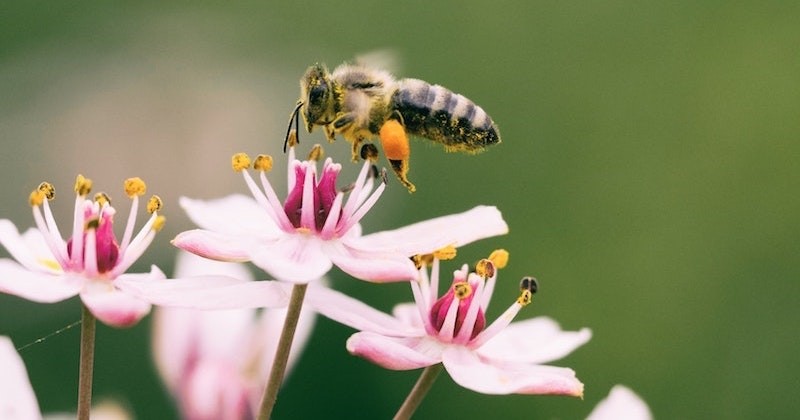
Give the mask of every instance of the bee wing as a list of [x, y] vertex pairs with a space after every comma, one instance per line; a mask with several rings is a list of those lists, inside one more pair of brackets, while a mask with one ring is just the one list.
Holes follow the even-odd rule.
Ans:
[[355, 56], [354, 64], [366, 66], [371, 68], [382, 69], [396, 75], [402, 72], [400, 54], [394, 50], [388, 49], [379, 49], [362, 53]]

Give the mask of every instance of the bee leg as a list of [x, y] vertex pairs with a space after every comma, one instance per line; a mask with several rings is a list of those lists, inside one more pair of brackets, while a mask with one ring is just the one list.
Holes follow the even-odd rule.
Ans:
[[352, 141], [351, 156], [351, 160], [354, 162], [359, 162], [360, 160], [361, 155], [360, 151], [361, 149], [361, 145], [364, 140], [363, 138], [359, 137], [356, 138], [356, 139]]
[[416, 189], [413, 183], [408, 180], [407, 175], [409, 167], [410, 147], [407, 134], [402, 124], [397, 120], [393, 119], [389, 119], [381, 126], [379, 134], [384, 153], [389, 161], [395, 173], [399, 180], [410, 192], [414, 192]]
[[329, 143], [333, 143], [335, 140], [335, 132], [331, 125], [327, 125], [323, 127], [323, 128], [326, 138], [327, 139]]

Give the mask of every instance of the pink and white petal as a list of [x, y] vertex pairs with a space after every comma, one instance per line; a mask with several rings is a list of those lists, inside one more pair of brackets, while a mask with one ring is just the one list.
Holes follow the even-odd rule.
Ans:
[[117, 327], [129, 327], [134, 325], [146, 315], [150, 312], [151, 304], [115, 288], [111, 284], [98, 281], [88, 285], [84, 289], [80, 295], [83, 302], [92, 314], [102, 322], [110, 326]]
[[[247, 368], [257, 371], [253, 374], [261, 383], [259, 390], [264, 388], [271, 368], [286, 315], [286, 309], [267, 309], [261, 312], [261, 316], [250, 330], [247, 339], [238, 341], [242, 355], [239, 359], [242, 363], [241, 371]], [[310, 305], [304, 305], [301, 311], [291, 348], [287, 366], [286, 374], [287, 376], [299, 358], [309, 339], [315, 323], [316, 315]], [[311, 287], [317, 283], [311, 283]], [[245, 362], [250, 365], [244, 366]], [[256, 361], [255, 365], [251, 361]]]
[[179, 234], [172, 240], [172, 244], [181, 249], [203, 257], [215, 260], [230, 262], [245, 262], [250, 260], [250, 254], [249, 249], [253, 247], [253, 242], [246, 236], [215, 232], [200, 229], [196, 229], [183, 232]]
[[311, 286], [306, 295], [306, 303], [319, 313], [335, 321], [355, 329], [395, 337], [413, 337], [423, 335], [425, 331], [421, 328], [414, 328], [385, 313], [371, 307], [361, 301], [329, 288], [322, 286]]
[[323, 244], [323, 249], [337, 267], [348, 274], [356, 278], [376, 283], [415, 280], [419, 274], [413, 263], [407, 256], [398, 253], [376, 252], [356, 248], [338, 241]]
[[52, 303], [61, 301], [77, 295], [83, 286], [83, 278], [66, 274], [58, 275], [32, 271], [9, 259], [0, 259], [0, 292], [6, 293], [39, 303]]
[[250, 256], [254, 264], [279, 280], [294, 283], [307, 283], [322, 278], [332, 267], [331, 258], [322, 250], [322, 241], [316, 237], [299, 233], [285, 235], [273, 242], [263, 243], [251, 252]]
[[492, 206], [478, 206], [472, 209], [462, 213], [439, 217], [394, 230], [378, 232], [361, 237], [359, 241], [361, 247], [365, 249], [386, 250], [400, 253], [406, 256], [429, 253], [450, 245], [459, 247], [475, 241], [481, 239], [508, 233], [508, 227], [499, 210]]
[[577, 331], [563, 331], [557, 322], [547, 317], [538, 317], [515, 322], [509, 325], [476, 350], [482, 357], [500, 361], [526, 363], [545, 363], [563, 358], [590, 340], [592, 333], [587, 327]]
[[583, 396], [584, 385], [576, 378], [573, 369], [539, 365], [515, 363], [497, 363], [485, 362], [474, 352], [462, 346], [448, 346], [443, 352], [442, 356], [444, 366], [454, 381], [463, 387], [478, 392], [486, 394], [526, 394]]
[[649, 420], [653, 418], [651, 411], [645, 402], [636, 394], [628, 388], [622, 385], [617, 385], [613, 387], [608, 396], [597, 405], [587, 418], [587, 420], [612, 420], [616, 419], [639, 420]]
[[174, 274], [174, 278], [183, 278], [195, 276], [210, 275], [222, 275], [248, 281], [254, 280], [252, 273], [245, 264], [223, 261], [218, 261], [204, 258], [189, 252], [180, 251], [176, 259], [176, 264]]
[[402, 303], [397, 305], [393, 308], [392, 315], [403, 324], [409, 326], [415, 330], [420, 331], [424, 331], [424, 325], [421, 317], [420, 310], [416, 303]]
[[441, 362], [440, 356], [441, 346], [427, 337], [402, 338], [390, 337], [369, 332], [360, 332], [352, 335], [347, 341], [346, 348], [351, 354], [362, 357], [382, 367], [393, 370], [408, 370], [426, 367]]
[[203, 229], [221, 233], [226, 233], [236, 235], [266, 236], [272, 238], [280, 233], [280, 229], [275, 223], [266, 210], [259, 205], [252, 197], [239, 194], [234, 194], [222, 198], [210, 200], [200, 200], [184, 197], [180, 198], [179, 203], [193, 222]]
[[[41, 233], [38, 229], [32, 228], [28, 229], [24, 235], [20, 235], [15, 225], [7, 219], [2, 219], [0, 222], [0, 243], [9, 253], [14, 259], [26, 268], [33, 271], [52, 272], [56, 272], [60, 271], [54, 257], [47, 246]], [[52, 261], [56, 266], [49, 267], [42, 261]]]
[[115, 282], [116, 287], [132, 296], [155, 305], [206, 310], [240, 309], [247, 308], [272, 307], [285, 307], [288, 301], [287, 287], [277, 282], [269, 281], [249, 281], [218, 275], [209, 275], [159, 281], [143, 281], [124, 276], [120, 276]]
[[18, 420], [41, 419], [41, 413], [23, 361], [8, 337], [0, 336], [0, 372], [3, 372], [0, 376], [0, 417], [9, 420]]

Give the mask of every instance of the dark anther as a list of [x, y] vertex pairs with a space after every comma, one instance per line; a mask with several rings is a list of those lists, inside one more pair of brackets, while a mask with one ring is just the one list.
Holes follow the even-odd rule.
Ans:
[[533, 277], [528, 276], [521, 279], [520, 284], [520, 290], [523, 291], [527, 290], [531, 292], [531, 294], [536, 294], [538, 290], [538, 281]]

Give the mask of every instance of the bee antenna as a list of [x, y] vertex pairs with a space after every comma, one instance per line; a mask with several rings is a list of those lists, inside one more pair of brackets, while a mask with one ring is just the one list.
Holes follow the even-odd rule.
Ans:
[[291, 136], [292, 130], [292, 125], [294, 122], [295, 141], [299, 144], [299, 114], [300, 108], [304, 105], [303, 101], [298, 101], [295, 108], [291, 113], [283, 148], [283, 152], [286, 153], [288, 143]]

